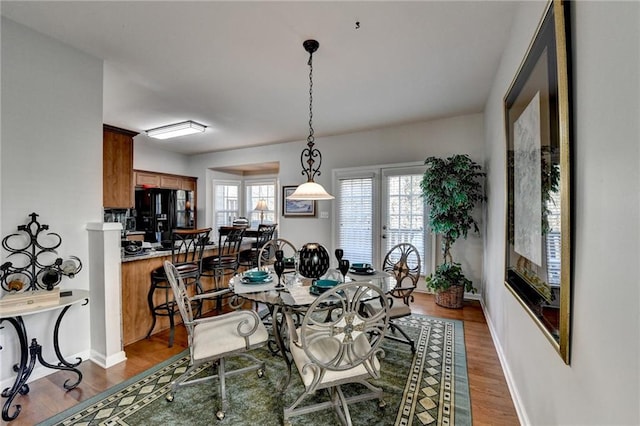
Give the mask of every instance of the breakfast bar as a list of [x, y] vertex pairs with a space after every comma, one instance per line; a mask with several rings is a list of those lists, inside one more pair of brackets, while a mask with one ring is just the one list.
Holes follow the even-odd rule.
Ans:
[[[145, 338], [152, 323], [152, 316], [150, 312], [147, 297], [150, 286], [151, 272], [156, 269], [162, 267], [165, 260], [171, 261], [171, 250], [159, 250], [130, 256], [126, 254], [122, 259], [122, 311], [123, 333], [123, 345], [127, 345]], [[161, 331], [169, 328], [169, 319], [165, 317], [158, 317], [155, 330]], [[214, 289], [214, 284], [212, 278], [202, 277], [201, 282], [204, 291]], [[217, 249], [215, 245], [209, 245], [205, 248], [204, 256], [212, 256], [217, 254]], [[214, 309], [214, 302], [207, 302], [203, 307], [203, 313]], [[161, 303], [162, 294], [155, 294], [156, 303]]]

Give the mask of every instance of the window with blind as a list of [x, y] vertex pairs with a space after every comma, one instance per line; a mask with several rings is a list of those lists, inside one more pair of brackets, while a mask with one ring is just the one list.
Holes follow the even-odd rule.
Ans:
[[240, 209], [239, 198], [241, 181], [215, 181], [213, 190], [214, 194], [213, 207], [214, 216], [213, 221], [215, 230], [222, 226], [231, 226], [236, 218], [240, 217]]
[[338, 236], [337, 247], [342, 248], [344, 252], [344, 258], [349, 260], [353, 263], [374, 263], [374, 250], [373, 233], [374, 213], [373, 209], [374, 181], [372, 176], [339, 178], [338, 197]]
[[256, 229], [261, 222], [261, 211], [256, 209], [260, 200], [264, 200], [266, 203], [267, 210], [262, 211], [262, 223], [276, 223], [276, 180], [263, 181], [249, 181], [245, 182], [245, 194], [246, 192], [245, 202], [246, 216], [250, 224], [250, 228]]

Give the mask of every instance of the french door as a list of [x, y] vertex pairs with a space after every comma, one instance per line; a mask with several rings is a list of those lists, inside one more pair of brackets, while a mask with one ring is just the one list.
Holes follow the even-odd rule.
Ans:
[[344, 257], [353, 263], [357, 262], [370, 263], [379, 268], [387, 252], [398, 243], [407, 242], [413, 244], [421, 254], [423, 275], [430, 268], [427, 264], [431, 259], [431, 246], [427, 243], [431, 240], [426, 231], [426, 208], [421, 196], [420, 185], [424, 168], [418, 166], [347, 170], [335, 171], [335, 181], [337, 198], [336, 207], [335, 246], [344, 249]]
[[[425, 204], [421, 195], [420, 183], [424, 172], [424, 167], [413, 167], [409, 168], [396, 168], [382, 169], [381, 204], [382, 219], [380, 228], [381, 252], [382, 257], [396, 245], [400, 243], [409, 243], [416, 247], [421, 256], [421, 273], [425, 274], [425, 265], [428, 259], [426, 226], [427, 220]], [[376, 264], [383, 264], [381, 260]]]

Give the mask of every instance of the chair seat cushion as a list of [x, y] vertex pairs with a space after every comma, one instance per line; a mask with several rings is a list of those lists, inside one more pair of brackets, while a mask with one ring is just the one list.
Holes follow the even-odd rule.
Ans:
[[[327, 369], [320, 383], [320, 387], [332, 383], [338, 383], [345, 380], [359, 377], [368, 378], [372, 377], [371, 376], [362, 362], [354, 367], [343, 370], [331, 370]], [[313, 382], [314, 376], [314, 369], [310, 368], [304, 368], [305, 364], [313, 363], [303, 348], [300, 347], [294, 343], [291, 343], [290, 348], [292, 356], [304, 384], [306, 388]], [[315, 348], [314, 352], [317, 358], [329, 358], [335, 353], [337, 345], [328, 338], [324, 348], [320, 344]], [[364, 339], [358, 339], [358, 342], [367, 347], [361, 348], [362, 352], [367, 352], [370, 348], [368, 340]], [[380, 364], [376, 356], [373, 359], [373, 368], [377, 373], [380, 369]], [[299, 328], [297, 332], [299, 336], [301, 332]]]
[[[196, 263], [185, 263], [181, 264], [175, 264], [176, 269], [181, 276], [193, 276], [199, 272], [199, 265]], [[153, 270], [152, 275], [153, 279], [160, 280], [166, 280], [166, 275], [164, 267], [160, 267]]]
[[223, 256], [215, 256], [207, 257], [203, 259], [203, 269], [207, 269], [209, 270], [219, 268], [223, 268], [228, 267], [237, 263], [238, 259], [236, 255], [225, 255]]
[[[237, 328], [239, 323], [246, 318], [224, 314], [211, 318], [211, 320], [199, 322], [195, 325], [193, 335], [193, 361], [215, 357], [223, 356], [246, 348], [245, 338], [238, 334]], [[255, 347], [264, 344], [269, 338], [268, 332], [263, 323], [259, 321], [257, 329], [249, 338], [249, 343], [250, 347]]]
[[389, 316], [391, 319], [405, 317], [411, 315], [411, 311], [410, 307], [401, 302], [399, 303], [395, 303], [393, 307], [389, 310]]
[[[409, 306], [404, 304], [401, 299], [393, 299], [393, 304], [389, 310], [389, 318], [391, 319], [405, 317], [411, 315], [411, 310]], [[378, 312], [381, 308], [379, 301], [370, 301], [372, 302], [367, 302], [367, 306], [370, 312]]]

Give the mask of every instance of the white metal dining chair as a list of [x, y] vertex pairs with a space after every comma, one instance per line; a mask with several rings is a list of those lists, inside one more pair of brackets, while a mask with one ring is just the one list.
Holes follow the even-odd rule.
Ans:
[[[380, 377], [380, 358], [385, 355], [379, 346], [388, 327], [388, 315], [386, 299], [380, 288], [370, 283], [362, 282], [350, 282], [339, 285], [320, 295], [308, 309], [300, 326], [296, 328], [293, 318], [287, 314], [287, 321], [290, 337], [290, 349], [293, 360], [302, 380], [304, 391], [289, 407], [284, 408], [284, 425], [290, 424], [291, 417], [331, 408], [334, 409], [341, 423], [345, 425], [352, 424], [348, 405], [355, 402], [378, 399], [380, 407], [384, 407], [383, 390], [369, 383], [368, 379], [376, 379]], [[321, 389], [327, 389], [331, 400], [307, 405], [300, 405], [306, 398]], [[383, 307], [373, 315], [363, 314], [363, 304], [371, 298], [380, 298]], [[362, 386], [364, 392], [345, 397], [340, 385], [356, 382]], [[327, 310], [331, 310], [331, 317], [327, 317]]]
[[[225, 385], [226, 378], [250, 371], [257, 371], [258, 378], [264, 375], [264, 363], [247, 352], [265, 345], [269, 338], [268, 332], [256, 313], [250, 310], [240, 310], [211, 317], [194, 319], [191, 306], [194, 299], [215, 298], [222, 292], [230, 292], [228, 289], [189, 297], [183, 281], [176, 268], [172, 263], [165, 261], [164, 266], [166, 274], [174, 293], [183, 321], [188, 333], [188, 340], [190, 355], [190, 366], [181, 376], [172, 383], [170, 391], [166, 397], [168, 401], [173, 401], [175, 389], [180, 386], [190, 385], [219, 378], [221, 405], [215, 416], [221, 421], [224, 417], [228, 406]], [[212, 362], [212, 369], [217, 368], [217, 373], [204, 377], [188, 380], [193, 370], [206, 362]], [[239, 356], [248, 359], [252, 364], [235, 370], [227, 371], [225, 367], [225, 359], [232, 356]]]

